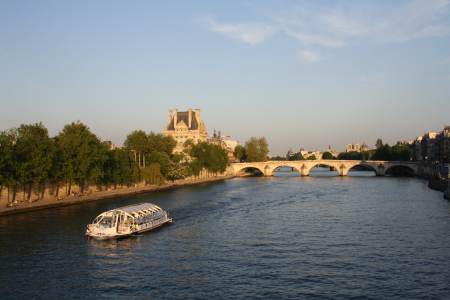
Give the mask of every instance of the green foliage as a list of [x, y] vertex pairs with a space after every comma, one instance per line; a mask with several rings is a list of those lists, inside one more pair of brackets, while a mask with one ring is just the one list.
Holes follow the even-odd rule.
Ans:
[[108, 144], [102, 143], [81, 121], [66, 125], [63, 129], [55, 138], [49, 138], [47, 129], [40, 123], [27, 125], [22, 125], [17, 129], [0, 132], [0, 193], [6, 186], [9, 196], [11, 189], [15, 200], [16, 190], [22, 190], [27, 193], [30, 200], [33, 189], [41, 198], [47, 186], [51, 185], [57, 197], [61, 185], [66, 185], [66, 194], [71, 194], [71, 187], [75, 184], [79, 186], [82, 192], [90, 185], [96, 185], [101, 188], [120, 185], [129, 186], [143, 180], [150, 184], [160, 184], [166, 178], [170, 180], [178, 180], [190, 175], [198, 176], [202, 170], [213, 173], [221, 173], [225, 171], [228, 164], [228, 156], [226, 150], [219, 146], [206, 143], [190, 144], [188, 153], [190, 157], [185, 154], [172, 154], [177, 142], [171, 137], [165, 137], [160, 134], [151, 133], [147, 134], [142, 131], [133, 131], [127, 138], [125, 142], [126, 148], [109, 150]]
[[163, 177], [160, 170], [160, 165], [157, 163], [151, 163], [150, 165], [145, 167], [141, 171], [142, 176], [146, 183], [153, 184], [159, 184], [163, 182]]
[[344, 152], [339, 154], [338, 157], [339, 160], [362, 160], [362, 156], [363, 157], [361, 152], [353, 151], [349, 151], [351, 152]]
[[136, 130], [129, 134], [126, 138], [124, 145], [125, 147], [131, 150], [134, 150], [140, 152], [146, 152], [148, 149], [148, 142], [147, 135], [144, 131], [140, 130]]
[[16, 178], [16, 163], [14, 159], [14, 145], [16, 140], [17, 130], [11, 130], [9, 131], [5, 131], [0, 133], [0, 188], [6, 187], [9, 189], [15, 183], [18, 178]]
[[253, 137], [248, 141], [246, 142], [245, 147], [246, 152], [247, 156], [246, 161], [249, 162], [260, 162], [267, 161], [268, 154], [269, 152], [268, 145], [267, 141], [265, 137], [257, 138]]
[[52, 167], [54, 151], [52, 140], [49, 138], [47, 129], [43, 125], [42, 123], [35, 123], [37, 124], [25, 125], [21, 125], [17, 131], [17, 138], [14, 147], [14, 161], [18, 164], [15, 166], [19, 176], [18, 180], [24, 188], [28, 188], [28, 199], [32, 198], [31, 197], [32, 188], [34, 185], [38, 192], [42, 192], [45, 184], [49, 179], [49, 173]]
[[122, 149], [115, 149], [106, 152], [106, 159], [103, 166], [102, 179], [101, 181], [103, 185], [109, 186], [110, 185], [124, 185], [129, 186], [134, 182], [138, 180], [135, 173], [135, 164], [130, 156], [129, 151]]
[[148, 161], [151, 163], [155, 163], [159, 165], [160, 167], [161, 174], [165, 177], [166, 177], [169, 171], [170, 165], [171, 163], [170, 158], [168, 154], [164, 152], [160, 152], [154, 151], [150, 153]]
[[57, 137], [58, 147], [61, 154], [64, 178], [70, 183], [76, 183], [83, 190], [88, 184], [101, 183], [104, 162], [107, 160], [107, 149], [93, 133], [91, 133], [88, 127], [80, 122], [77, 122], [66, 125]]
[[305, 160], [305, 159], [301, 153], [302, 152], [291, 153], [293, 152], [288, 152], [286, 156], [287, 160], [292, 161]]
[[378, 147], [372, 157], [372, 160], [399, 161], [406, 161], [410, 160], [411, 156], [411, 151], [408, 145], [403, 144], [398, 142], [396, 145], [392, 146], [392, 147], [387, 144]]
[[205, 142], [201, 142], [197, 144], [192, 146], [189, 153], [192, 159], [189, 169], [192, 174], [198, 175], [203, 168], [210, 172], [215, 173], [221, 173], [225, 171], [228, 164], [228, 156], [226, 150], [218, 145], [212, 144]]
[[187, 175], [187, 169], [184, 167], [180, 167], [180, 166], [175, 164], [171, 164], [169, 167], [166, 177], [168, 179], [172, 181], [173, 181], [185, 178]]
[[396, 145], [392, 146], [391, 151], [392, 156], [392, 160], [397, 161], [409, 161], [411, 158], [411, 154], [412, 156], [411, 150], [409, 146], [402, 143], [397, 143]]
[[322, 154], [322, 159], [327, 160], [331, 160], [336, 158], [329, 152], [327, 151]]
[[269, 160], [272, 161], [285, 161], [287, 160], [286, 157], [280, 156], [273, 156], [272, 158], [271, 156]]
[[237, 145], [234, 150], [234, 155], [239, 162], [243, 162], [246, 161], [247, 157], [246, 149], [245, 147], [241, 145]]

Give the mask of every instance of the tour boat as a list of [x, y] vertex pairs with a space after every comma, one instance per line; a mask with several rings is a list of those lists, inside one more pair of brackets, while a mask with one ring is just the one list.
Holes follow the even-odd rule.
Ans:
[[119, 208], [104, 212], [95, 218], [92, 224], [87, 225], [86, 235], [87, 235], [96, 239], [107, 239], [125, 237], [134, 234], [140, 233], [154, 229], [164, 224], [172, 222], [172, 218], [169, 218], [168, 213], [156, 205], [149, 203], [141, 203], [143, 204], [132, 205]]

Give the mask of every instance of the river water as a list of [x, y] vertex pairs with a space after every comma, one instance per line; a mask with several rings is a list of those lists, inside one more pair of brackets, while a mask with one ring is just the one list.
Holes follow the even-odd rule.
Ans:
[[[132, 197], [35, 212], [0, 218], [0, 299], [96, 299], [100, 298], [147, 299], [435, 299], [450, 299], [450, 203], [443, 198], [441, 193], [428, 189], [425, 181], [409, 178], [272, 177], [268, 178], [243, 178]], [[118, 241], [97, 241], [87, 239], [84, 235], [86, 225], [101, 212], [121, 206], [148, 201], [168, 209], [175, 222], [154, 232]]]

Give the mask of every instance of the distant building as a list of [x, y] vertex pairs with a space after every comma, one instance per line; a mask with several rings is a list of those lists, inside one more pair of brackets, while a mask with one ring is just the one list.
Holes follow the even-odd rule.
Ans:
[[331, 145], [329, 145], [327, 151], [328, 152], [333, 156], [331, 157], [337, 158], [339, 154], [339, 152], [338, 152], [331, 147]]
[[239, 143], [238, 141], [231, 138], [231, 136], [222, 136], [220, 130], [217, 134], [215, 130], [214, 131], [213, 135], [209, 138], [208, 137], [208, 142], [211, 143], [218, 145], [225, 149], [227, 151], [228, 157], [230, 161], [234, 161], [236, 159], [234, 155], [234, 151], [236, 147]]
[[412, 159], [416, 161], [421, 161], [423, 160], [422, 151], [422, 136], [418, 136], [412, 143], [411, 148]]
[[432, 161], [437, 161], [438, 159], [437, 152], [437, 142], [436, 138], [437, 136], [437, 132], [432, 131], [427, 133], [422, 137], [421, 144], [421, 155], [423, 160]]
[[346, 147], [346, 152], [364, 152], [369, 150], [369, 148], [366, 143], [363, 143], [362, 145], [358, 143], [354, 144], [347, 144]]
[[300, 152], [303, 158], [307, 160], [310, 159], [315, 159], [319, 160], [323, 158], [322, 157], [323, 153], [320, 151], [307, 151], [303, 149], [300, 149]]
[[439, 161], [443, 163], [448, 164], [450, 163], [450, 126], [445, 126], [447, 127], [444, 127], [443, 131], [439, 133], [436, 137], [437, 145], [437, 157]]
[[206, 127], [200, 116], [200, 110], [198, 109], [193, 110], [189, 107], [188, 111], [177, 111], [177, 109], [170, 110], [169, 113], [168, 124], [165, 131], [162, 133], [166, 136], [172, 136], [177, 143], [174, 152], [178, 153], [182, 152], [184, 148], [184, 144], [187, 140], [191, 140], [195, 143], [203, 141], [207, 141], [208, 137]]

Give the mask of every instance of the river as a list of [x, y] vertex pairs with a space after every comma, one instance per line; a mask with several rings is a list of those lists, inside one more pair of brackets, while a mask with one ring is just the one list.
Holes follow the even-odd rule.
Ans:
[[[112, 299], [344, 299], [450, 299], [450, 203], [442, 198], [442, 193], [428, 189], [425, 181], [413, 178], [313, 177], [273, 177], [269, 178], [241, 178], [137, 196], [33, 212], [0, 218], [0, 299]], [[86, 225], [98, 214], [109, 209], [140, 202], [153, 202], [168, 210], [175, 222], [156, 231], [117, 241], [98, 241], [87, 239], [84, 235]]]

